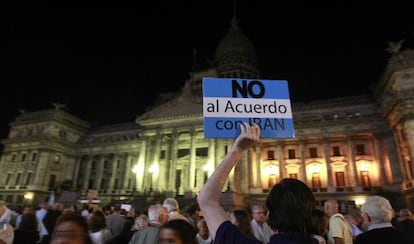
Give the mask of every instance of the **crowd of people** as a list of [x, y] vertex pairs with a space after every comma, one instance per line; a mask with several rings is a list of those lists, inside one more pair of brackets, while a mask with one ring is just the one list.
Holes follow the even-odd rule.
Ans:
[[414, 243], [414, 217], [409, 209], [401, 209], [397, 215], [387, 198], [377, 195], [369, 196], [361, 207], [342, 212], [337, 201], [333, 199], [326, 199], [323, 208], [317, 208], [315, 198], [309, 187], [299, 179], [285, 178], [273, 186], [264, 202], [254, 204], [245, 208], [236, 208], [226, 211], [219, 202], [220, 194], [230, 172], [239, 161], [243, 153], [254, 145], [260, 139], [260, 129], [257, 125], [242, 124], [241, 130], [232, 147], [198, 194], [196, 206], [186, 211], [182, 211], [177, 200], [173, 198], [167, 198], [162, 202], [151, 205], [146, 209], [125, 211], [119, 204], [103, 208], [86, 204], [83, 209], [71, 208], [64, 209], [62, 204], [56, 203], [52, 206], [42, 202], [37, 209], [30, 206], [24, 207], [18, 214], [7, 207], [5, 201], [0, 201], [0, 244], [49, 244], [77, 243], [96, 244], [127, 244], [178, 243], [187, 244], [252, 243], [261, 244], [292, 243], [339, 244], [390, 243]]

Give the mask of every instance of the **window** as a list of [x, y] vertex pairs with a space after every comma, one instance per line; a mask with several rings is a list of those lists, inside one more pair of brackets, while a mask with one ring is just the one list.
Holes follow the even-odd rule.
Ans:
[[344, 187], [345, 185], [345, 177], [344, 172], [335, 172], [335, 176], [337, 187]]
[[289, 178], [297, 179], [298, 177], [297, 173], [289, 173]]
[[363, 144], [357, 144], [356, 147], [356, 154], [359, 155], [363, 155], [367, 154], [365, 152], [365, 145]]
[[100, 189], [106, 189], [106, 183], [105, 179], [103, 179], [101, 180]]
[[9, 185], [12, 174], [10, 173], [8, 173], [5, 181], [5, 185]]
[[96, 161], [94, 161], [96, 160], [92, 161], [91, 169], [92, 167], [92, 169], [96, 169]]
[[288, 152], [288, 159], [295, 159], [296, 158], [295, 154], [295, 150], [293, 149], [289, 149]]
[[50, 175], [48, 187], [50, 188], [54, 188], [55, 187], [56, 179], [56, 175], [52, 174], [53, 175]]
[[119, 181], [117, 177], [114, 181], [114, 189], [118, 189], [118, 181]]
[[23, 163], [26, 159], [26, 155], [24, 152], [21, 156], [21, 160]]
[[32, 159], [30, 160], [35, 161], [37, 157], [37, 153], [32, 153]]
[[32, 176], [32, 172], [30, 172], [27, 174], [26, 181], [25, 185], [30, 185]]
[[341, 156], [340, 149], [340, 147], [338, 146], [333, 146], [332, 148], [333, 152], [333, 156]]
[[274, 155], [274, 151], [273, 150], [269, 150], [268, 152], [267, 150], [267, 160], [274, 160], [275, 159]]
[[165, 159], [166, 157], [166, 151], [164, 150], [163, 149], [160, 153], [160, 159]]
[[313, 147], [309, 148], [309, 153], [311, 158], [317, 158], [318, 157], [317, 148]]
[[15, 184], [16, 185], [20, 185], [20, 183], [21, 175], [23, 174], [19, 173], [18, 173], [16, 177]]
[[110, 161], [106, 160], [104, 162], [104, 168], [107, 169], [109, 168], [109, 162]]
[[60, 162], [61, 158], [61, 156], [59, 155], [55, 155], [55, 162]]
[[16, 154], [13, 154], [11, 160], [11, 162], [15, 162], [16, 160]]
[[313, 173], [312, 176], [312, 188], [316, 189], [321, 187], [320, 174], [318, 173]]
[[208, 156], [208, 148], [196, 148], [196, 156], [199, 156], [204, 157]]
[[370, 181], [370, 179], [368, 171], [360, 171], [361, 183], [361, 184], [363, 187], [367, 187], [371, 186]]
[[117, 160], [116, 168], [119, 169], [120, 168], [121, 160]]
[[189, 149], [179, 149], [177, 153], [177, 157], [179, 158], [189, 155]]

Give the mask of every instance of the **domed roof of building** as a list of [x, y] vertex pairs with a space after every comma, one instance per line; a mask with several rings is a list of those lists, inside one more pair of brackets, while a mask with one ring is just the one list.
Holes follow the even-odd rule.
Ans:
[[231, 22], [231, 25], [228, 32], [219, 43], [215, 52], [214, 61], [218, 63], [228, 58], [236, 56], [241, 56], [246, 58], [253, 63], [257, 63], [257, 58], [255, 49], [252, 42], [247, 36], [243, 34], [240, 28], [238, 19], [234, 16]]

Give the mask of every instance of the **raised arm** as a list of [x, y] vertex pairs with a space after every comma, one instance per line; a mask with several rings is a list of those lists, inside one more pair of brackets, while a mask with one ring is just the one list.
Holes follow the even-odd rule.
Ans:
[[227, 219], [225, 211], [221, 206], [219, 202], [221, 191], [222, 190], [230, 172], [236, 163], [240, 160], [243, 153], [245, 151], [255, 144], [259, 140], [260, 134], [260, 128], [255, 124], [251, 126], [247, 123], [243, 123], [241, 126], [241, 133], [235, 141], [229, 153], [224, 158], [202, 188], [197, 198], [198, 203], [203, 214], [212, 237], [215, 237], [218, 227]]

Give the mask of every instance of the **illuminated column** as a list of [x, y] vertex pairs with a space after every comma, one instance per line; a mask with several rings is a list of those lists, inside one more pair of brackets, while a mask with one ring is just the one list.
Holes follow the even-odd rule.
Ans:
[[80, 156], [76, 158], [74, 164], [75, 164], [73, 169], [72, 176], [72, 188], [77, 189], [77, 183], [79, 179], [80, 164], [82, 159], [82, 156]]
[[394, 183], [400, 183], [404, 180], [407, 180], [407, 175], [404, 169], [404, 162], [403, 160], [398, 153], [399, 149], [395, 143], [397, 140], [398, 142], [398, 136], [394, 134], [395, 133], [390, 131], [390, 132], [385, 135], [384, 136], [385, 149], [388, 154], [388, 156], [390, 163], [392, 173], [394, 180], [393, 184]]
[[379, 165], [380, 174], [379, 175], [379, 184], [381, 185], [385, 185], [383, 184], [387, 183], [387, 177], [386, 177], [384, 165], [385, 163], [383, 159], [383, 156], [380, 149], [379, 143], [380, 139], [380, 135], [374, 135], [373, 142], [374, 140], [374, 144], [375, 156]]
[[256, 180], [254, 183], [254, 187], [261, 189], [262, 188], [261, 171], [261, 147], [259, 143], [256, 143], [255, 150], [255, 164], [254, 164], [256, 168]]
[[90, 175], [92, 163], [94, 159], [94, 157], [92, 154], [89, 159], [89, 160], [86, 161], [86, 165], [83, 167], [81, 167], [85, 169], [84, 170], [82, 175], [83, 175], [82, 190], [84, 192], [86, 192], [88, 190], [89, 184], [88, 185], [89, 181]]
[[173, 131], [171, 136], [170, 153], [169, 175], [168, 188], [169, 193], [172, 198], [176, 193], [176, 174], [177, 154], [177, 149], [178, 135], [177, 131]]
[[97, 190], [101, 190], [101, 184], [103, 173], [104, 167], [104, 163], [105, 159], [104, 155], [100, 155], [100, 157], [98, 161], [97, 162], [96, 172], [95, 181], [95, 189]]
[[328, 189], [334, 187], [333, 182], [332, 170], [331, 166], [330, 157], [330, 150], [329, 145], [328, 138], [323, 138], [323, 142], [325, 158], [326, 163], [327, 173]]
[[277, 141], [277, 145], [276, 150], [277, 148], [277, 154], [279, 165], [279, 179], [283, 179], [284, 178], [283, 161], [283, 156], [281, 143], [278, 139]]
[[145, 170], [146, 150], [146, 138], [142, 138], [140, 148], [138, 162], [134, 167], [133, 165], [133, 172], [135, 173], [136, 181], [136, 188], [138, 192], [142, 192], [144, 189], [144, 174]]
[[122, 171], [123, 176], [122, 179], [123, 177], [122, 183], [123, 181], [123, 189], [124, 191], [129, 190], [131, 186], [128, 187], [129, 183], [129, 172], [133, 171], [132, 170], [131, 166], [132, 156], [130, 153], [126, 153], [124, 157], [125, 159], [125, 165]]
[[349, 164], [348, 162], [349, 172], [350, 176], [353, 181], [354, 185], [350, 185], [353, 187], [358, 186], [360, 186], [360, 184], [358, 174], [359, 176], [355, 158], [355, 147], [351, 136], [347, 136], [347, 141], [349, 153]]
[[222, 139], [216, 139], [216, 153], [215, 157], [214, 168], [218, 168], [217, 167], [220, 163], [224, 157], [225, 155], [225, 147], [224, 140]]
[[50, 172], [48, 170], [50, 158], [50, 153], [48, 152], [41, 152], [39, 157], [38, 164], [37, 164], [34, 182], [35, 187], [36, 186], [45, 186], [45, 179], [47, 179], [46, 172]]
[[[206, 166], [205, 167], [204, 171], [207, 172], [207, 176], [209, 177], [212, 173], [215, 167], [215, 163], [216, 151], [215, 152], [216, 144], [216, 140], [215, 138], [211, 138], [207, 140], [209, 140], [208, 151], [208, 161]], [[203, 184], [205, 183], [203, 180]]]
[[161, 146], [162, 136], [160, 132], [161, 131], [157, 131], [156, 137], [156, 141], [155, 148], [153, 154], [153, 160], [152, 164], [153, 169], [158, 169], [152, 172], [152, 183], [153, 187], [155, 190], [159, 190], [159, 181], [162, 180], [166, 180], [159, 177], [159, 166], [160, 156]]
[[191, 131], [190, 148], [190, 159], [189, 166], [187, 174], [187, 180], [186, 191], [185, 195], [189, 196], [187, 197], [192, 197], [193, 190], [194, 186], [195, 174], [195, 167], [196, 165], [195, 161], [196, 157], [196, 150], [195, 146], [196, 138], [196, 132], [193, 128]]
[[114, 154], [111, 163], [111, 176], [109, 180], [109, 184], [108, 189], [113, 191], [114, 190], [115, 190], [119, 187], [114, 185], [115, 184], [115, 180], [118, 176], [117, 161], [118, 159], [116, 154]]
[[304, 181], [307, 185], [306, 167], [305, 158], [306, 158], [305, 149], [305, 143], [303, 139], [300, 139], [299, 142], [300, 157], [301, 167], [301, 172], [303, 183]]

